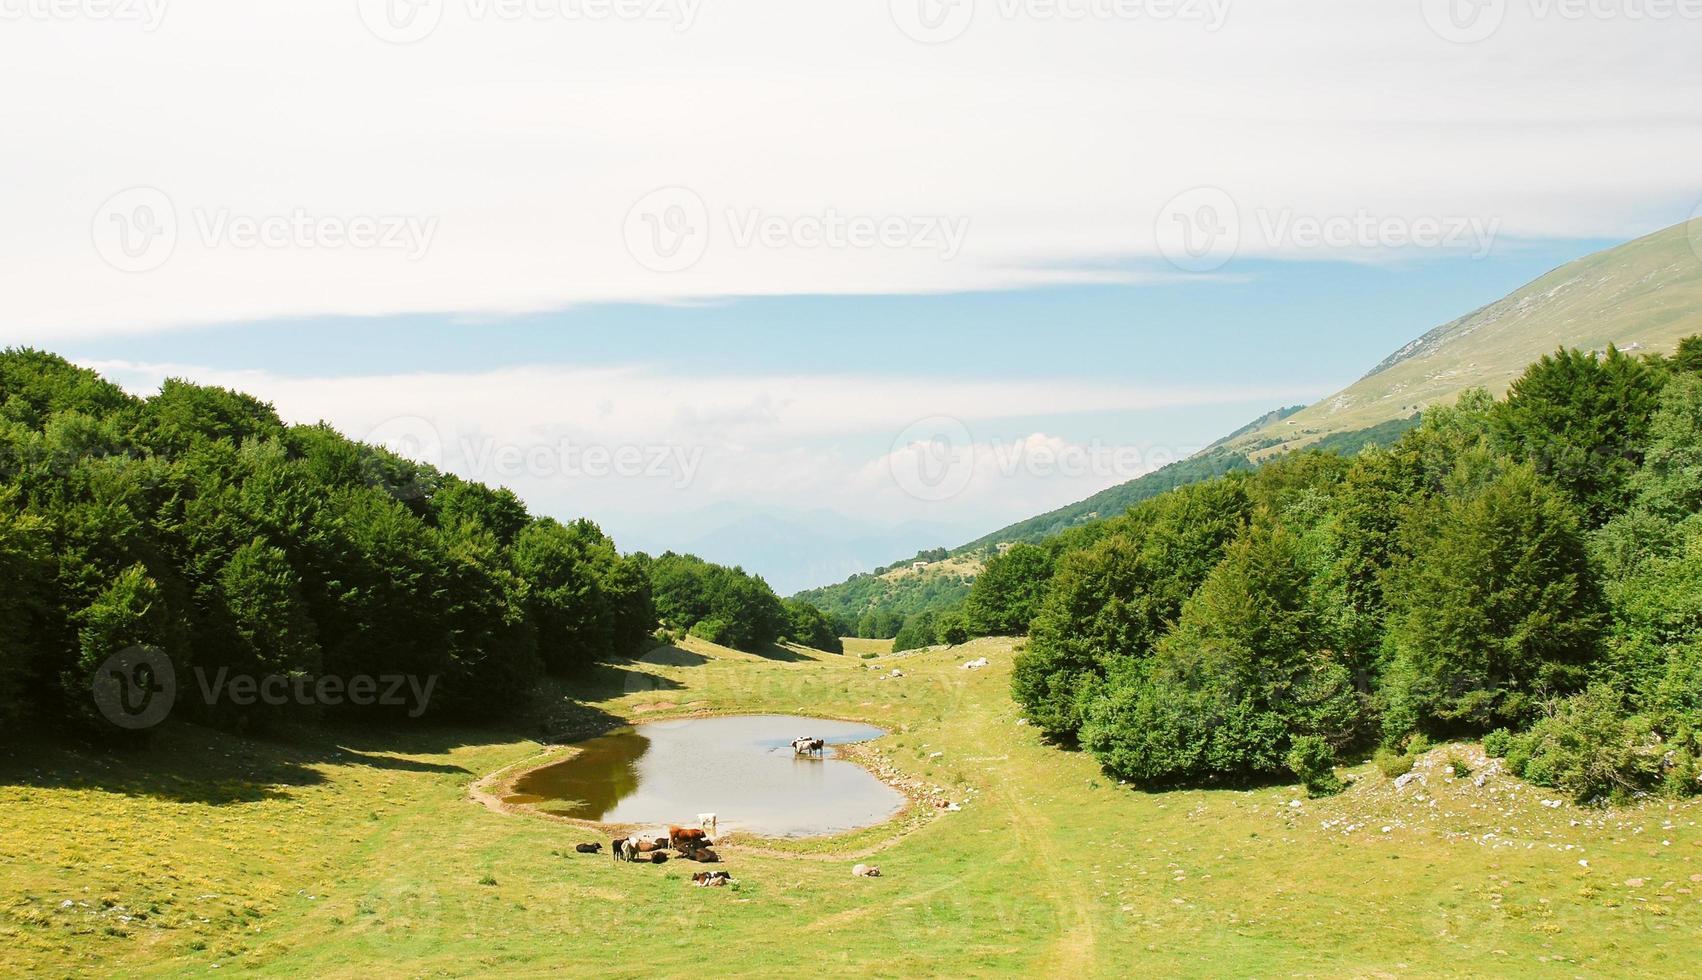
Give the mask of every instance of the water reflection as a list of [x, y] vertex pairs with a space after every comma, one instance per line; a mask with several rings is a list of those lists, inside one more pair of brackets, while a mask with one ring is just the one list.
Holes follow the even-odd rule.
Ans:
[[855, 764], [834, 758], [795, 758], [789, 742], [800, 734], [819, 737], [834, 745], [867, 740], [885, 734], [873, 726], [781, 715], [708, 718], [658, 723], [621, 730], [580, 744], [582, 751], [569, 760], [528, 773], [515, 783], [509, 802], [544, 804], [550, 812], [582, 819], [641, 824], [691, 823], [700, 812], [716, 812], [722, 829], [738, 829], [770, 836], [803, 836], [839, 832], [878, 823], [902, 807], [903, 797]]

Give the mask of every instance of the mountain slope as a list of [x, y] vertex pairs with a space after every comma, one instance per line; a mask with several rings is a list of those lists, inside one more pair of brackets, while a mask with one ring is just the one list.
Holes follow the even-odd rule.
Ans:
[[1531, 362], [1561, 346], [1598, 351], [1611, 343], [1625, 350], [1670, 352], [1681, 337], [1702, 332], [1702, 219], [1677, 226], [1562, 266], [1500, 300], [1435, 329], [1397, 351], [1353, 385], [1309, 407], [1228, 441], [1228, 447], [1260, 458], [1309, 445], [1330, 434], [1357, 430], [1410, 416], [1434, 404], [1449, 403], [1464, 389], [1483, 386], [1498, 396]]
[[[1702, 222], [1700, 218], [1566, 264], [1498, 301], [1433, 330], [1392, 354], [1353, 385], [1309, 407], [1280, 409], [1250, 423], [1191, 458], [1054, 511], [1018, 522], [951, 550], [954, 556], [986, 551], [1001, 542], [1038, 541], [1067, 528], [1122, 513], [1131, 506], [1174, 487], [1255, 465], [1283, 452], [1312, 447], [1351, 454], [1369, 444], [1390, 445], [1431, 405], [1451, 403], [1464, 389], [1481, 386], [1498, 395], [1533, 362], [1560, 346], [1599, 351], [1611, 343], [1624, 350], [1669, 353], [1683, 337], [1702, 333]], [[881, 597], [869, 598], [867, 585], [856, 588], [857, 578], [813, 593], [821, 602], [845, 602], [854, 590], [865, 607], [881, 607]]]

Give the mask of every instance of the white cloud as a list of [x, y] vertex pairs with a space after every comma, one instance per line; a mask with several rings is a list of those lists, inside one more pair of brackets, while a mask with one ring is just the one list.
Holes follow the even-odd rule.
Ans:
[[[11, 16], [44, 4], [3, 0], [0, 123], [8, 148], [0, 157], [0, 282], [7, 342], [307, 313], [503, 312], [609, 299], [666, 300], [743, 294], [936, 291], [1127, 277], [1125, 257], [1156, 255], [1155, 225], [1176, 193], [1203, 184], [1229, 190], [1250, 230], [1256, 213], [1498, 221], [1501, 236], [1626, 235], [1680, 219], [1695, 201], [1694, 161], [1702, 155], [1702, 106], [1678, 97], [1702, 83], [1698, 20], [1566, 19], [1551, 5], [1510, 0], [1501, 28], [1479, 44], [1448, 44], [1427, 26], [1419, 4], [1329, 0], [1240, 0], [1217, 32], [1188, 21], [1045, 18], [1042, 5], [979, 2], [965, 32], [947, 44], [918, 44], [896, 28], [887, 3], [703, 2], [687, 22], [503, 16], [496, 0], [424, 0], [442, 23], [416, 44], [386, 45], [363, 26], [355, 0], [300, 0], [259, 9], [222, 0], [170, 0], [156, 29], [106, 19]], [[166, 192], [176, 247], [150, 272], [123, 272], [105, 263], [93, 243], [102, 202], [137, 185]], [[632, 205], [652, 190], [683, 185], [703, 202], [704, 256], [684, 272], [656, 273], [629, 255]], [[914, 236], [893, 246], [797, 247], [831, 218], [953, 222], [966, 229], [952, 258]], [[351, 229], [401, 219], [434, 223], [427, 250], [347, 245]], [[776, 244], [734, 248], [731, 225], [759, 215], [784, 230]], [[246, 244], [245, 232], [299, 220], [313, 230], [272, 247]], [[1241, 254], [1334, 254], [1243, 234]], [[569, 12], [606, 9], [568, 0]]]
[[[1327, 390], [1325, 385], [1154, 387], [1043, 381], [988, 381], [860, 376], [686, 376], [641, 369], [517, 368], [484, 372], [335, 377], [291, 377], [265, 372], [106, 361], [87, 364], [136, 393], [149, 394], [171, 375], [242, 390], [273, 403], [287, 423], [327, 421], [353, 438], [382, 443], [466, 477], [511, 487], [539, 511], [565, 516], [680, 512], [729, 503], [793, 509], [820, 507], [877, 523], [943, 519], [974, 525], [1045, 511], [1130, 479], [1199, 448], [1130, 436], [1130, 413], [1193, 406], [1247, 405], [1249, 414], [1269, 404], [1309, 400]], [[938, 482], [915, 482], [924, 442], [940, 431], [949, 435], [947, 466], [967, 466], [941, 494]], [[1104, 418], [1104, 436], [1068, 440], [1042, 431], [1062, 416]]]

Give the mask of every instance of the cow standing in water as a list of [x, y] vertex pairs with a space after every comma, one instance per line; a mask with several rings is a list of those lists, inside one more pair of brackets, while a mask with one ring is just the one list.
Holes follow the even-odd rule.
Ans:
[[791, 742], [795, 755], [819, 754], [823, 752], [825, 743], [823, 739], [810, 737], [799, 737]]

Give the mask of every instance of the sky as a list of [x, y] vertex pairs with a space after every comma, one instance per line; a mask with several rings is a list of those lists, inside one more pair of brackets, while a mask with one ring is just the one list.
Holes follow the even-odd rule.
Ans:
[[320, 421], [483, 481], [513, 486], [538, 513], [595, 518], [626, 548], [688, 548], [759, 571], [787, 593], [937, 545], [950, 546], [1181, 458], [1261, 413], [1337, 391], [1402, 344], [1573, 258], [1696, 215], [1702, 140], [1702, 1], [1646, 0], [902, 0], [813, 4], [768, 0], [322, 0], [237, 5], [213, 0], [0, 0], [0, 207], [0, 342], [52, 349], [147, 394], [169, 375], [245, 389], [273, 402], [286, 421]]

